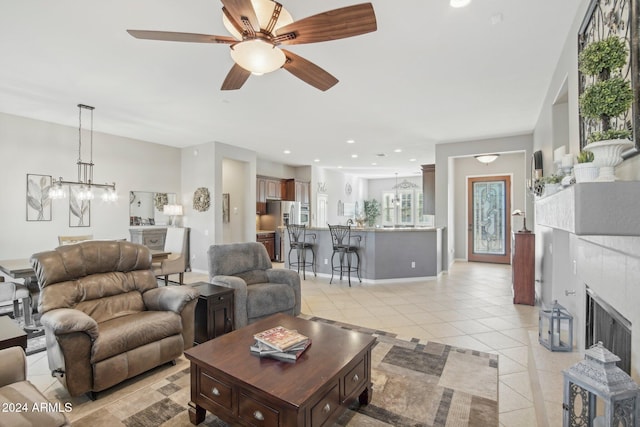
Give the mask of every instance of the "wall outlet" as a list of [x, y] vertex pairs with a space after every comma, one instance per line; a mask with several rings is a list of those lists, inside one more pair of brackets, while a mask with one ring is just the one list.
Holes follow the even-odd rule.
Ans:
[[327, 265], [328, 263], [328, 259], [324, 259], [324, 264]]
[[411, 264], [411, 268], [415, 268], [415, 261], [412, 261]]

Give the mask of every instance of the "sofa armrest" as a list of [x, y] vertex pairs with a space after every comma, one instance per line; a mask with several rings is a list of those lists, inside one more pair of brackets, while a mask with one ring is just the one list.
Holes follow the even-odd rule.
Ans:
[[234, 329], [238, 329], [247, 325], [248, 321], [246, 302], [247, 300], [247, 285], [245, 281], [239, 277], [219, 275], [211, 278], [210, 282], [215, 285], [222, 286], [234, 289]]
[[143, 293], [143, 299], [146, 309], [154, 311], [171, 311], [180, 314], [188, 303], [197, 299], [200, 293], [195, 289], [189, 286], [169, 286], [167, 287], [154, 288]]
[[26, 380], [26, 357], [22, 347], [17, 346], [0, 350], [0, 387], [17, 382]]
[[265, 271], [269, 280], [271, 283], [280, 283], [289, 285], [295, 291], [295, 302], [294, 315], [296, 316], [300, 314], [301, 310], [301, 286], [300, 277], [298, 273], [292, 270], [286, 269], [269, 269]]
[[98, 325], [96, 321], [88, 315], [81, 311], [73, 309], [62, 308], [48, 311], [41, 316], [41, 324], [49, 331], [57, 336], [60, 335], [70, 334], [76, 332], [84, 332], [89, 335], [92, 340], [98, 339]]

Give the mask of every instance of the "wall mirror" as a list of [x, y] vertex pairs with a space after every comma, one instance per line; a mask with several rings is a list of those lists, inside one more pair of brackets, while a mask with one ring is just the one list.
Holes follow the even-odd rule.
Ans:
[[176, 204], [177, 197], [175, 193], [167, 193], [140, 191], [130, 191], [129, 200], [130, 226], [157, 226], [169, 224], [169, 216], [163, 213], [165, 204]]

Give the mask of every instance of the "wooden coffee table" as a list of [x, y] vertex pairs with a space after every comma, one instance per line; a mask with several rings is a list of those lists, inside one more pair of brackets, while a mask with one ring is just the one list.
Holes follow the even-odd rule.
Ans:
[[[232, 425], [259, 426], [314, 426], [329, 425], [339, 417], [351, 403], [358, 399], [361, 404], [368, 404], [371, 398], [371, 352], [376, 339], [369, 335], [341, 329], [334, 326], [281, 314], [280, 313], [187, 350], [184, 355], [191, 361], [191, 387], [190, 418], [191, 424], [198, 424], [204, 420], [207, 410]], [[251, 355], [249, 350], [254, 334], [278, 325], [294, 329], [311, 338], [312, 344], [294, 364]]]

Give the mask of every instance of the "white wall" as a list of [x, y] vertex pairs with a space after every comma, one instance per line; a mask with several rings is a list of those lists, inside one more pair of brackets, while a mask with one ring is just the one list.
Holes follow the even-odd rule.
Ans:
[[[319, 186], [325, 187], [328, 198], [328, 203], [327, 222], [331, 224], [346, 224], [348, 217], [338, 215], [338, 203], [353, 203], [357, 202], [361, 211], [363, 207], [363, 200], [368, 197], [368, 185], [367, 180], [350, 174], [344, 174], [338, 171], [317, 167], [312, 167], [311, 191], [312, 203], [312, 225], [320, 227], [326, 227], [326, 224], [316, 224], [314, 208]], [[351, 186], [351, 194], [346, 194], [347, 183]]]
[[[57, 235], [70, 235], [93, 234], [95, 238], [129, 238], [129, 190], [181, 193], [180, 149], [101, 133], [94, 131], [94, 181], [101, 183], [115, 181], [120, 200], [114, 204], [105, 204], [97, 198], [92, 202], [90, 227], [69, 227], [68, 199], [52, 201], [52, 221], [26, 222], [26, 174], [42, 174], [72, 180], [77, 180], [77, 169], [78, 131], [77, 127], [64, 126], [0, 113], [0, 155], [3, 177], [0, 192], [0, 259], [25, 258], [36, 252], [51, 249], [57, 246]], [[100, 113], [96, 109], [94, 121], [99, 128]]]
[[[245, 219], [241, 214], [248, 209], [255, 209], [255, 202], [249, 206], [245, 206], [246, 182], [250, 177], [246, 177], [246, 163], [230, 159], [223, 159], [223, 193], [229, 194], [230, 198], [230, 204], [229, 223], [223, 223], [223, 234], [222, 243], [232, 243], [245, 241], [243, 232], [244, 228], [243, 222]], [[218, 211], [222, 211], [222, 205], [220, 205]]]

